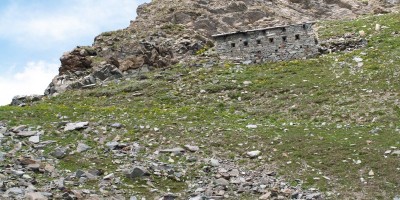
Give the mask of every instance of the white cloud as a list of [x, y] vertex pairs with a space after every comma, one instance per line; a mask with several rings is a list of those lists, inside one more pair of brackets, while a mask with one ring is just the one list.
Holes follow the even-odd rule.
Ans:
[[[148, 2], [151, 0], [71, 0], [41, 1], [20, 0], [16, 1], [9, 1], [9, 5], [0, 10], [0, 42], [7, 44], [8, 48], [0, 47], [0, 53], [5, 52], [12, 52], [12, 57], [4, 57], [0, 62], [0, 105], [9, 104], [13, 96], [18, 95], [42, 94], [49, 83], [56, 74], [59, 65], [57, 61], [48, 61], [48, 55], [55, 53], [61, 56], [62, 52], [72, 50], [69, 48], [78, 45], [90, 45], [94, 37], [102, 32], [127, 27], [130, 21], [136, 17], [136, 9], [139, 3]], [[5, 63], [14, 63], [25, 62], [27, 55], [33, 55], [27, 60], [34, 60], [34, 62], [29, 62], [24, 66], [19, 64], [6, 68], [3, 66], [11, 66]]]
[[23, 70], [12, 75], [11, 76], [12, 72], [8, 72], [4, 74], [0, 75], [0, 105], [5, 105], [10, 103], [13, 97], [17, 95], [36, 94], [43, 94], [45, 89], [51, 81], [53, 77], [57, 74], [58, 63], [50, 63], [42, 61], [38, 62], [31, 62], [27, 63]]
[[20, 46], [31, 48], [50, 48], [58, 43], [67, 43], [71, 41], [75, 41], [85, 37], [93, 37], [101, 32], [105, 28], [113, 29], [118, 28], [123, 28], [128, 26], [130, 20], [134, 19], [137, 5], [136, 0], [60, 0], [59, 6], [47, 6], [43, 5], [35, 6], [31, 4], [15, 3], [10, 4], [5, 10], [0, 13], [0, 38], [17, 42]]

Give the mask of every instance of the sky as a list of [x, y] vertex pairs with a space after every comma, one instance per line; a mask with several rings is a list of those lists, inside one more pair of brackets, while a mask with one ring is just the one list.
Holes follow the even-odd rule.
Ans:
[[42, 94], [54, 76], [58, 75], [58, 69], [60, 65], [59, 59], [64, 52], [70, 51], [77, 46], [91, 45], [95, 37], [101, 33], [107, 31], [117, 30], [129, 26], [130, 21], [135, 19], [137, 6], [151, 0], [34, 0], [0, 0], [0, 105], [4, 105], [9, 104], [15, 95], [21, 95]]

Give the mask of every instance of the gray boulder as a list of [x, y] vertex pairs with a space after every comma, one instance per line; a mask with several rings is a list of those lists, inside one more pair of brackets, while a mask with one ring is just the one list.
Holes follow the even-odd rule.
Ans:
[[18, 95], [14, 97], [13, 97], [12, 101], [10, 105], [13, 106], [25, 106], [30, 103], [34, 102], [39, 101], [43, 98], [43, 95]]
[[144, 176], [148, 176], [149, 174], [147, 170], [143, 167], [140, 166], [137, 166], [133, 167], [133, 168], [126, 171], [125, 172], [126, 177], [131, 179], [134, 180], [138, 178], [140, 178]]
[[67, 123], [65, 129], [64, 127], [64, 131], [70, 131], [84, 129], [88, 127], [89, 123], [90, 122], [79, 122], [75, 123]]
[[64, 147], [58, 147], [60, 148], [56, 148], [53, 152], [52, 155], [57, 158], [60, 159], [64, 158], [67, 154], [68, 153], [68, 149]]

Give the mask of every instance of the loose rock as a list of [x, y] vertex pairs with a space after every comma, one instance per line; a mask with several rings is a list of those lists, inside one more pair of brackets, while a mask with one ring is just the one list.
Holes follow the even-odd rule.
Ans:
[[77, 150], [75, 150], [79, 153], [84, 152], [90, 149], [90, 146], [87, 145], [83, 143], [79, 143], [77, 146]]
[[40, 136], [31, 136], [29, 139], [29, 141], [35, 144], [39, 143], [40, 141]]
[[210, 162], [211, 166], [216, 167], [218, 167], [220, 164], [218, 160], [216, 159], [210, 159]]
[[28, 137], [36, 135], [37, 132], [33, 131], [20, 131], [22, 132], [18, 132], [17, 135], [21, 137]]
[[217, 185], [224, 186], [225, 186], [229, 185], [229, 183], [226, 179], [222, 178], [220, 178], [215, 181]]
[[47, 200], [48, 198], [43, 195], [41, 194], [43, 193], [35, 192], [30, 192], [32, 193], [27, 193], [25, 196], [26, 200]]
[[261, 153], [260, 151], [256, 150], [257, 151], [253, 151], [247, 152], [247, 156], [251, 157], [249, 158], [254, 158], [258, 157]]
[[53, 152], [52, 155], [57, 158], [60, 159], [64, 158], [67, 154], [68, 149], [67, 151], [67, 149], [63, 147], [58, 147], [60, 148], [56, 148]]
[[170, 149], [165, 149], [158, 151], [161, 153], [180, 153], [185, 152], [185, 149], [178, 147]]
[[89, 123], [90, 122], [79, 122], [77, 123], [67, 123], [65, 129], [64, 127], [64, 131], [71, 131], [75, 130], [84, 129], [88, 127]]
[[130, 170], [127, 170], [125, 173], [127, 177], [134, 180], [141, 177], [148, 175], [148, 174], [147, 170], [144, 167], [138, 166], [135, 167]]
[[188, 150], [192, 152], [194, 152], [199, 151], [199, 147], [197, 146], [187, 145], [183, 146]]

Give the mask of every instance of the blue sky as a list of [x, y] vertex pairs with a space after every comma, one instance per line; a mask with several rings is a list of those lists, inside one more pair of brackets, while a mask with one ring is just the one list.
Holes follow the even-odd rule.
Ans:
[[151, 0], [38, 0], [34, 1], [30, 0], [0, 0], [0, 105], [4, 105], [10, 103], [13, 96], [17, 95], [42, 94], [45, 89], [53, 77], [57, 74], [60, 63], [59, 59], [64, 52], [72, 50], [75, 46], [91, 45], [95, 36], [102, 32], [124, 28], [128, 26], [130, 21], [136, 18], [136, 6]]

